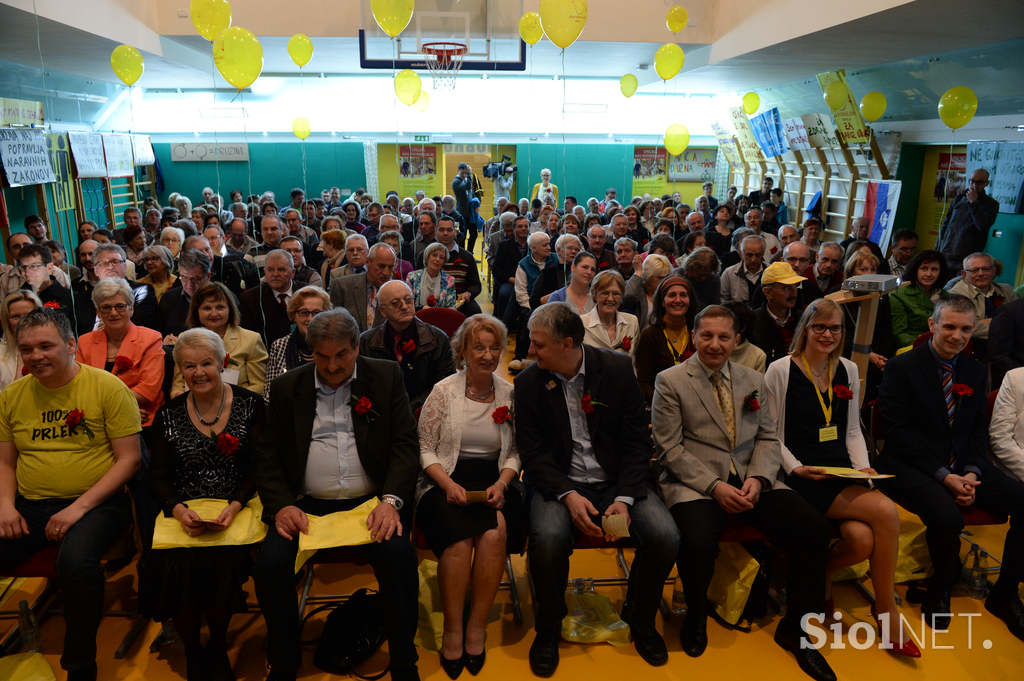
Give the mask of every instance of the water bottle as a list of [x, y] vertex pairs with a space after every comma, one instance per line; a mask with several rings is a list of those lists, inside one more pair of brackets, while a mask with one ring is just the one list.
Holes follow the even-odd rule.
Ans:
[[41, 636], [38, 623], [26, 600], [22, 600], [19, 604], [19, 627], [24, 651], [29, 653], [41, 651]]
[[982, 550], [979, 554], [977, 561], [972, 568], [971, 575], [971, 582], [969, 595], [973, 598], [980, 600], [986, 599], [988, 588], [988, 556], [987, 552]]
[[683, 587], [680, 576], [676, 576], [674, 583], [671, 602], [671, 608], [674, 613], [678, 614], [682, 614], [686, 612], [686, 604]]
[[980, 548], [975, 544], [963, 561], [961, 575], [959, 583], [960, 588], [966, 592], [970, 593], [973, 572], [978, 562]]

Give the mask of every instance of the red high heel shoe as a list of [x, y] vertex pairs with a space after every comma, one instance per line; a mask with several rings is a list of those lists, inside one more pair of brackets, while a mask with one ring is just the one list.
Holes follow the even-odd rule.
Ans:
[[[888, 642], [890, 647], [886, 648], [887, 651], [895, 655], [899, 655], [914, 658], [921, 658], [921, 652], [912, 639], [909, 637], [901, 643], [893, 641]], [[882, 624], [878, 615], [874, 604], [871, 605], [871, 615], [875, 620], [881, 634], [883, 629]], [[900, 627], [898, 619], [895, 626]]]

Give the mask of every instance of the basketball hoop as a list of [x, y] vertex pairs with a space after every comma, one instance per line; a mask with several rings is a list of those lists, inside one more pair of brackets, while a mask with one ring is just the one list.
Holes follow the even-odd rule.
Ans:
[[422, 44], [423, 53], [434, 59], [427, 58], [426, 64], [429, 71], [432, 76], [434, 89], [454, 90], [456, 79], [463, 62], [464, 57], [468, 50], [465, 44], [456, 42], [441, 41]]

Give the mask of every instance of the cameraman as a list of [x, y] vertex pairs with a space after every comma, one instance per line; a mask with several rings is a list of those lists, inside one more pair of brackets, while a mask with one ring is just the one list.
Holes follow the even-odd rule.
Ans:
[[497, 173], [493, 173], [494, 212], [495, 216], [499, 215], [497, 203], [501, 197], [511, 201], [510, 192], [514, 182], [514, 178], [517, 167], [506, 162], [507, 156], [504, 156]]

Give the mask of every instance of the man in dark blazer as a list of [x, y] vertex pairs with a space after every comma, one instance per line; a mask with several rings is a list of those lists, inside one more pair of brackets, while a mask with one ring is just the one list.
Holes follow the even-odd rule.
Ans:
[[997, 307], [990, 323], [988, 340], [989, 346], [989, 363], [992, 373], [992, 390], [998, 390], [1005, 375], [1010, 370], [1024, 366], [1024, 297]]
[[375, 328], [384, 322], [386, 316], [380, 311], [376, 293], [384, 283], [391, 280], [397, 258], [391, 247], [384, 243], [379, 243], [371, 247], [367, 257], [366, 272], [332, 279], [329, 292], [332, 306], [347, 309], [357, 322], [361, 333], [369, 328]]
[[259, 286], [248, 290], [242, 295], [240, 309], [242, 320], [241, 327], [260, 334], [266, 347], [270, 347], [274, 341], [291, 333], [292, 323], [287, 314], [287, 306], [295, 292], [304, 285], [293, 280], [294, 262], [291, 254], [280, 249], [269, 252], [264, 261], [264, 268], [266, 281]]
[[[158, 329], [157, 302], [155, 291], [151, 285], [127, 279], [127, 259], [124, 250], [115, 244], [99, 244], [92, 253], [93, 268], [97, 279], [116, 278], [125, 280], [132, 290], [135, 300], [132, 321], [135, 325], [154, 329]], [[95, 330], [97, 321], [96, 311], [91, 296], [94, 286], [84, 277], [72, 284], [74, 299], [78, 335]]]
[[515, 294], [515, 278], [519, 262], [529, 254], [528, 239], [530, 232], [530, 220], [524, 216], [514, 216], [513, 238], [500, 242], [494, 258], [493, 269], [493, 290], [492, 295], [495, 302], [494, 313], [497, 318], [502, 319], [507, 306]]
[[[418, 680], [414, 639], [418, 618], [417, 554], [409, 541], [415, 484], [419, 469], [419, 446], [417, 432], [400, 369], [392, 362], [359, 357], [357, 325], [346, 309], [335, 309], [318, 314], [310, 323], [307, 336], [315, 362], [280, 376], [271, 384], [265, 436], [257, 443], [253, 463], [257, 487], [264, 507], [263, 519], [270, 527], [253, 571], [257, 597], [267, 624], [267, 658], [271, 671], [268, 679], [294, 681], [302, 656], [299, 643], [300, 621], [297, 612], [295, 565], [299, 533], [309, 533], [308, 514], [319, 516], [351, 510], [374, 498], [381, 500], [366, 520], [373, 542], [354, 547], [374, 569], [387, 618], [391, 678], [400, 681]], [[356, 402], [367, 402], [365, 409]]]
[[679, 533], [666, 508], [647, 486], [652, 448], [644, 398], [627, 355], [582, 345], [585, 325], [573, 309], [563, 303], [549, 303], [535, 310], [529, 322], [531, 351], [538, 359], [515, 378], [516, 439], [527, 483], [530, 519], [529, 560], [536, 597], [536, 636], [529, 653], [531, 669], [539, 676], [549, 676], [557, 669], [561, 623], [567, 612], [564, 596], [573, 544], [583, 534], [612, 540], [602, 523], [617, 515], [625, 515], [637, 547], [621, 618], [629, 624], [638, 653], [652, 666], [664, 665], [668, 658], [665, 643], [655, 628], [655, 616], [664, 585], [678, 551]]
[[1024, 608], [1017, 593], [1024, 574], [1024, 483], [1010, 478], [989, 461], [986, 404], [986, 366], [962, 353], [974, 330], [975, 313], [972, 301], [954, 293], [938, 302], [928, 324], [934, 335], [929, 342], [890, 360], [886, 366], [878, 398], [885, 429], [885, 445], [875, 469], [896, 476], [878, 484], [919, 516], [926, 527], [926, 539], [934, 571], [922, 609], [926, 621], [935, 629], [948, 629], [951, 619], [950, 590], [960, 577], [960, 534], [965, 527], [960, 507], [974, 505], [990, 513], [1010, 515], [1011, 519], [1003, 550], [1003, 560], [998, 580], [986, 600], [986, 610], [1004, 620], [1013, 634], [1024, 640]]
[[211, 261], [201, 250], [190, 249], [182, 252], [178, 260], [178, 278], [175, 285], [168, 289], [161, 298], [159, 305], [160, 325], [158, 329], [164, 336], [167, 343], [173, 340], [165, 337], [179, 335], [188, 329], [187, 321], [192, 297], [200, 287], [210, 281], [211, 271]]

